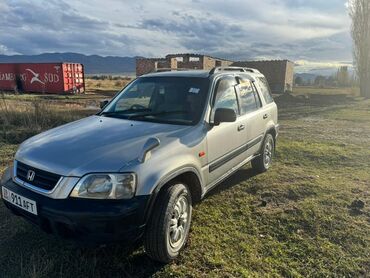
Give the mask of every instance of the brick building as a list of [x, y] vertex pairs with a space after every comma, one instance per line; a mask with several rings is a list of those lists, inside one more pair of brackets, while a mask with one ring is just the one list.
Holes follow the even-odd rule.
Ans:
[[260, 72], [264, 74], [268, 81], [272, 91], [279, 93], [293, 90], [294, 74], [294, 63], [288, 60], [272, 60], [270, 61], [241, 61], [232, 63], [233, 66], [254, 68], [259, 70]]
[[232, 66], [256, 68], [266, 76], [273, 92], [278, 93], [282, 93], [286, 91], [292, 90], [293, 84], [294, 66], [293, 62], [286, 60], [258, 61], [240, 61], [236, 62], [224, 59], [217, 58], [205, 55], [193, 54], [170, 54], [163, 58], [137, 58], [136, 63], [136, 75], [139, 76], [156, 71], [165, 71], [179, 69], [189, 69], [210, 70], [217, 66]]
[[230, 66], [233, 62], [228, 60], [216, 58], [210, 56], [195, 54], [170, 54], [163, 58], [137, 58], [136, 63], [136, 75], [139, 76], [155, 71], [177, 69], [189, 69], [210, 70], [216, 66]]

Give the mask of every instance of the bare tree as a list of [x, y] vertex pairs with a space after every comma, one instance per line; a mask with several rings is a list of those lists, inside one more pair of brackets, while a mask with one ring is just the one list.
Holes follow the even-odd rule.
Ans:
[[336, 78], [340, 87], [344, 87], [349, 86], [350, 82], [350, 76], [348, 71], [348, 67], [347, 66], [343, 66], [339, 68], [337, 72]]
[[352, 36], [354, 43], [354, 57], [357, 74], [360, 82], [360, 89], [361, 95], [366, 98], [370, 98], [370, 0], [349, 0], [349, 13], [352, 20]]

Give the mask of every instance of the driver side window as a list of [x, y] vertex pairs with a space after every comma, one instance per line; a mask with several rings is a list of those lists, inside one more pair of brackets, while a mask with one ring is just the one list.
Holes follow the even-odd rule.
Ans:
[[216, 88], [216, 90], [213, 108], [213, 113], [219, 108], [223, 108], [232, 109], [235, 111], [236, 115], [239, 115], [239, 109], [237, 97], [235, 89], [235, 85], [237, 85], [237, 83], [234, 77], [225, 77], [218, 81]]
[[123, 98], [117, 101], [115, 108], [115, 111], [123, 111], [129, 109], [144, 109], [149, 108], [150, 102], [154, 88], [154, 84], [152, 83], [143, 83], [135, 85], [126, 93], [126, 98]]

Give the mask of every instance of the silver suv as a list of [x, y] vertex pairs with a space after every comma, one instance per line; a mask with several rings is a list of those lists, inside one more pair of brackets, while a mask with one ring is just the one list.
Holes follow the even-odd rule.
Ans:
[[40, 226], [43, 230], [63, 237], [98, 243], [121, 241], [132, 242], [143, 237], [147, 254], [156, 261], [168, 262], [176, 257], [185, 244], [189, 233], [193, 204], [199, 201], [214, 187], [249, 161], [258, 173], [270, 169], [278, 135], [277, 110], [265, 78], [258, 70], [246, 68], [227, 68], [217, 67], [210, 71], [199, 71], [165, 72], [149, 74], [136, 79], [127, 86], [109, 102], [105, 103], [98, 114], [44, 132], [25, 141], [19, 148], [15, 156], [14, 164], [6, 170], [1, 180], [2, 198], [6, 206], [13, 212]]

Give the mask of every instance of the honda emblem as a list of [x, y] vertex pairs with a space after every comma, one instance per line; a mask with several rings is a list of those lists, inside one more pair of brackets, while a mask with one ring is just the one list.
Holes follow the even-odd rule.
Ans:
[[29, 181], [33, 181], [35, 177], [35, 172], [33, 170], [29, 170], [27, 173], [27, 180]]

